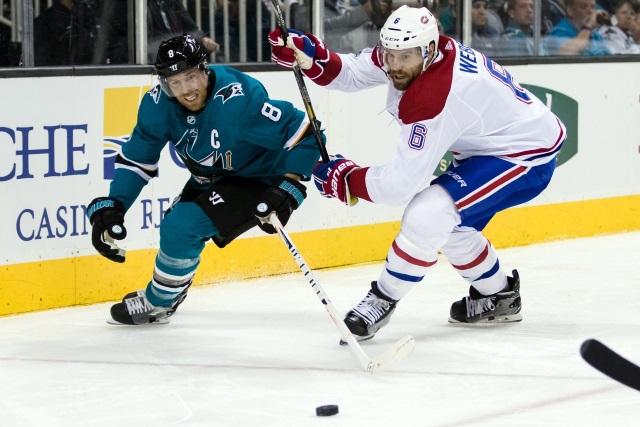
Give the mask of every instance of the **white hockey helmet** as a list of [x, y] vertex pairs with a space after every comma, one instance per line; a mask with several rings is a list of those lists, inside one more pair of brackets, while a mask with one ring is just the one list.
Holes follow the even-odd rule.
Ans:
[[424, 63], [423, 68], [427, 66], [426, 62], [429, 54], [429, 45], [434, 42], [434, 52], [437, 52], [439, 36], [438, 24], [433, 14], [425, 7], [417, 8], [413, 8], [403, 5], [391, 14], [380, 31], [380, 44], [386, 49], [395, 49], [402, 50], [415, 47], [421, 49], [421, 51]]

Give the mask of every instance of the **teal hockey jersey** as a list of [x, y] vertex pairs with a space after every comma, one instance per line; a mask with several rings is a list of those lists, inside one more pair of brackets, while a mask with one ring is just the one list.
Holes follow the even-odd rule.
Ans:
[[172, 144], [183, 162], [192, 175], [192, 181], [204, 185], [226, 175], [258, 178], [269, 185], [277, 185], [285, 173], [298, 174], [308, 181], [313, 166], [320, 156], [307, 115], [286, 101], [270, 99], [264, 86], [253, 77], [224, 65], [210, 65], [208, 97], [204, 107], [198, 112], [189, 111], [161, 90], [159, 84], [144, 95], [138, 111], [137, 122], [129, 140], [124, 144], [116, 162], [116, 169], [109, 196], [121, 201], [128, 210], [149, 180], [157, 175], [160, 154], [167, 143]]

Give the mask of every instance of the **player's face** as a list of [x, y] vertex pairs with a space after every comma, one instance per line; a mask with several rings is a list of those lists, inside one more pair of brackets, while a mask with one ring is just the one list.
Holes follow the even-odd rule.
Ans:
[[167, 78], [167, 83], [171, 91], [179, 103], [191, 111], [198, 111], [203, 107], [206, 100], [207, 80], [207, 75], [205, 71], [201, 70], [196, 66], [182, 73], [171, 76]]
[[414, 48], [410, 48], [402, 50], [386, 49], [383, 54], [383, 59], [388, 69], [388, 74], [392, 81], [395, 88], [402, 91], [406, 90], [409, 86], [423, 71], [423, 60], [420, 49]]

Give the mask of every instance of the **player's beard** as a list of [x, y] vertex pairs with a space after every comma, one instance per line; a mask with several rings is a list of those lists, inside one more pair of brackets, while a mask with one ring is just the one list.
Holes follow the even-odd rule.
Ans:
[[421, 74], [422, 70], [421, 64], [420, 67], [416, 67], [412, 69], [404, 69], [396, 71], [392, 70], [389, 73], [389, 77], [390, 77], [395, 89], [401, 91], [405, 91], [416, 78]]
[[[203, 108], [206, 100], [207, 89], [205, 85], [200, 85], [196, 88], [186, 94], [177, 97], [179, 102], [186, 108], [191, 111], [196, 112]], [[195, 96], [195, 99], [190, 99]]]

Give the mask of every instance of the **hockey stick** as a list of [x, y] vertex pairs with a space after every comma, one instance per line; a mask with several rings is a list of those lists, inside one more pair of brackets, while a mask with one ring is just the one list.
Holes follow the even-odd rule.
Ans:
[[[318, 147], [321, 155], [322, 162], [327, 163], [330, 159], [325, 145], [323, 142], [319, 123], [316, 117], [310, 98], [308, 91], [304, 82], [302, 72], [298, 63], [294, 62], [292, 69], [308, 116], [311, 124], [316, 141]], [[277, 25], [281, 32], [284, 44], [286, 47], [288, 36], [288, 32], [284, 18], [280, 6], [279, 0], [271, 0], [272, 6], [276, 17]], [[357, 204], [359, 199], [349, 193], [349, 188], [346, 186], [348, 197], [348, 205], [353, 206]]]
[[353, 353], [366, 371], [372, 374], [377, 373], [389, 367], [402, 359], [411, 353], [415, 345], [415, 341], [413, 337], [409, 335], [405, 336], [399, 340], [378, 357], [371, 359], [366, 355], [357, 341], [344, 322], [322, 287], [316, 280], [311, 270], [299, 252], [288, 234], [284, 229], [276, 214], [272, 212], [264, 221], [269, 222], [274, 228], [284, 243], [308, 281], [342, 335], [343, 340], [347, 342]]
[[640, 366], [634, 364], [606, 346], [596, 339], [588, 339], [581, 344], [580, 352], [583, 359], [593, 367], [611, 378], [623, 384], [636, 390], [640, 391]]
[[[329, 155], [323, 142], [320, 130], [320, 126], [315, 114], [308, 91], [304, 82], [302, 73], [296, 61], [293, 66], [293, 70], [299, 90], [311, 124], [321, 156], [323, 162], [329, 162]], [[272, 5], [276, 16], [277, 25], [281, 32], [285, 46], [288, 38], [288, 33], [283, 15], [280, 7], [279, 0], [271, 0]]]

